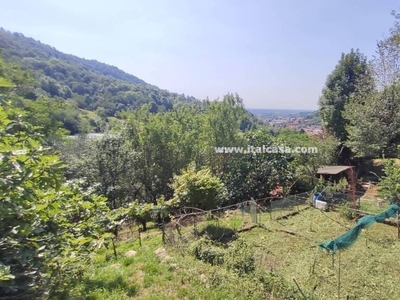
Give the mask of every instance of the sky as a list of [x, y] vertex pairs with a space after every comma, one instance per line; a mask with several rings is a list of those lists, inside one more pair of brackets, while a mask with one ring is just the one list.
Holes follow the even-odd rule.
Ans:
[[390, 15], [392, 10], [400, 10], [400, 2], [392, 0], [226, 0], [115, 0], [111, 1], [97, 0], [14, 0], [10, 1], [0, 0], [0, 27], [32, 37], [63, 52], [113, 65], [161, 88], [202, 99], [220, 99], [228, 92], [237, 93], [242, 97], [247, 108], [317, 109], [318, 99], [326, 79], [339, 60], [342, 52], [349, 52], [351, 48], [358, 49], [370, 58], [374, 55], [377, 41], [387, 35], [395, 19]]

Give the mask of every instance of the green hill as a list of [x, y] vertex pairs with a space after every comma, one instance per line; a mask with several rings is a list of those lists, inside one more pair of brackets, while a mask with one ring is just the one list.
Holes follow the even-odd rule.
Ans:
[[42, 97], [59, 98], [72, 103], [76, 108], [92, 111], [97, 111], [100, 116], [105, 117], [117, 116], [120, 111], [134, 109], [144, 104], [151, 104], [152, 112], [171, 110], [173, 106], [185, 102], [197, 102], [195, 98], [161, 89], [115, 67], [93, 60], [89, 60], [63, 53], [50, 46], [18, 33], [12, 33], [0, 28], [0, 47], [4, 61], [15, 63], [32, 74], [35, 79], [34, 85], [26, 96], [31, 99], [36, 99]]
[[[150, 105], [150, 113], [169, 111], [176, 107], [186, 103], [199, 105], [203, 102], [191, 96], [170, 92], [150, 84], [113, 66], [93, 60], [84, 59], [73, 55], [63, 53], [50, 46], [28, 37], [20, 33], [13, 33], [0, 27], [0, 59], [3, 58], [8, 65], [13, 64], [26, 71], [33, 80], [20, 80], [24, 87], [17, 90], [21, 97], [28, 100], [21, 101], [17, 104], [23, 107], [33, 115], [44, 110], [52, 110], [52, 117], [73, 135], [82, 132], [102, 132], [117, 124], [120, 112], [135, 109], [146, 104]], [[248, 116], [242, 127], [246, 128], [262, 124], [249, 111]], [[42, 99], [50, 99], [51, 104], [46, 100]], [[37, 125], [34, 120], [30, 121]]]

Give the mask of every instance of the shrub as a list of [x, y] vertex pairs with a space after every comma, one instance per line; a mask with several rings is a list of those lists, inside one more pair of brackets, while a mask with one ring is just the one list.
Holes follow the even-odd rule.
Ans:
[[212, 265], [222, 265], [224, 261], [224, 257], [225, 253], [224, 249], [218, 246], [213, 242], [205, 237], [194, 242], [191, 247], [191, 251], [194, 256], [198, 259], [204, 262], [210, 263]]
[[351, 204], [350, 202], [346, 202], [342, 204], [341, 204], [339, 208], [339, 212], [341, 216], [349, 220], [351, 220], [355, 219], [357, 215], [356, 214], [351, 208]]
[[252, 248], [244, 240], [240, 239], [235, 241], [229, 249], [225, 258], [225, 262], [227, 269], [233, 271], [239, 275], [242, 275], [252, 273], [255, 271], [255, 261], [254, 252]]
[[221, 204], [227, 195], [226, 187], [223, 184], [218, 177], [214, 176], [209, 168], [204, 168], [197, 171], [195, 165], [192, 164], [188, 166], [187, 170], [183, 170], [182, 174], [174, 177], [171, 186], [174, 190], [174, 197], [171, 202], [177, 205], [198, 207], [207, 210], [214, 208]]

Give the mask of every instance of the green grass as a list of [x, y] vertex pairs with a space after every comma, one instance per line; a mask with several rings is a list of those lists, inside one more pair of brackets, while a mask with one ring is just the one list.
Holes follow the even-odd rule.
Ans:
[[[241, 277], [221, 265], [212, 266], [195, 258], [189, 251], [190, 244], [180, 248], [165, 247], [170, 259], [164, 260], [153, 252], [163, 246], [160, 233], [155, 228], [143, 235], [141, 248], [137, 239], [120, 243], [117, 248], [119, 254], [118, 258], [105, 261], [105, 257], [112, 257], [112, 251], [103, 249], [94, 258], [93, 265], [88, 268], [84, 277], [70, 292], [69, 299], [265, 299], [271, 298], [264, 292], [266, 283], [273, 289], [288, 284], [292, 286], [282, 290], [293, 296], [275, 295], [274, 299], [301, 299], [293, 282], [294, 277], [304, 293], [313, 294], [316, 299], [337, 299], [338, 287], [339, 255], [335, 256], [334, 266], [332, 268], [332, 256], [317, 247], [318, 243], [327, 241], [343, 233], [355, 223], [344, 219], [336, 212], [324, 212], [311, 208], [288, 218], [277, 221], [270, 219], [270, 214], [262, 214], [261, 220], [265, 228], [257, 228], [238, 234], [239, 238], [243, 239], [251, 246], [256, 258], [257, 272], [252, 275]], [[383, 224], [374, 224], [362, 234], [358, 241], [349, 249], [340, 253], [341, 286], [340, 290], [341, 298], [358, 299], [393, 299], [400, 298], [400, 289], [397, 280], [400, 269], [400, 263], [397, 258], [400, 254], [400, 243], [397, 239], [397, 229]], [[218, 221], [219, 226], [238, 229], [251, 220], [250, 215], [238, 213], [227, 218], [223, 217]], [[198, 224], [199, 228], [217, 224], [215, 220]], [[127, 258], [123, 254], [130, 250], [136, 250], [136, 256]], [[275, 283], [271, 283], [272, 278], [277, 278]]]
[[[342, 234], [347, 230], [344, 226], [351, 227], [353, 223], [342, 219], [338, 214], [333, 212], [323, 213], [315, 209], [309, 209], [287, 219], [267, 224], [272, 231], [267, 233], [260, 229], [256, 229], [246, 234], [246, 238], [259, 248], [258, 257], [264, 267], [272, 272], [280, 273], [289, 281], [293, 276], [303, 289], [314, 292], [317, 299], [333, 299], [337, 297], [338, 289], [338, 274], [339, 268], [338, 255], [335, 256], [334, 268], [332, 265], [332, 256], [317, 247], [318, 243], [327, 241]], [[397, 229], [383, 224], [374, 224], [362, 234], [358, 241], [350, 248], [340, 254], [341, 284], [341, 297], [345, 300], [347, 295], [351, 299], [400, 299], [400, 289], [396, 281], [400, 268], [400, 262], [396, 259], [400, 254], [400, 243], [397, 239]], [[282, 229], [298, 233], [294, 235], [279, 231], [278, 230]]]
[[[154, 235], [149, 234], [150, 238], [144, 238], [140, 247], [137, 241], [121, 243], [118, 247], [119, 258], [105, 262], [106, 254], [111, 255], [111, 251], [101, 250], [95, 258], [93, 266], [87, 270], [83, 280], [70, 292], [68, 299], [158, 299], [241, 299], [242, 291], [236, 284], [237, 278], [230, 280], [231, 287], [227, 289], [222, 285], [209, 286], [213, 283], [201, 281], [200, 275], [205, 273], [208, 279], [213, 275], [222, 278], [224, 271], [200, 261], [189, 255], [183, 257], [181, 252], [170, 249], [166, 249], [171, 258], [165, 262], [153, 252], [157, 249], [163, 247], [160, 234]], [[138, 255], [128, 258], [124, 257], [124, 253], [129, 250], [136, 250]]]
[[377, 214], [385, 210], [389, 207], [390, 203], [387, 201], [382, 202], [380, 206], [378, 206], [376, 199], [374, 200], [370, 200], [362, 199], [360, 202], [360, 210], [363, 211], [373, 214]]

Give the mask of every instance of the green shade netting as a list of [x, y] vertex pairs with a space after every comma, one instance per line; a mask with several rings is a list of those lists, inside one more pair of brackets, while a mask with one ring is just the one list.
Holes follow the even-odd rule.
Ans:
[[396, 215], [400, 208], [398, 205], [394, 204], [390, 205], [388, 209], [381, 213], [376, 215], [368, 215], [363, 217], [359, 219], [356, 225], [348, 231], [342, 235], [333, 240], [329, 241], [325, 243], [320, 243], [319, 246], [323, 248], [331, 251], [335, 253], [339, 250], [345, 249], [355, 243], [360, 234], [362, 229], [366, 228], [376, 222], [384, 222], [388, 218], [392, 217]]

